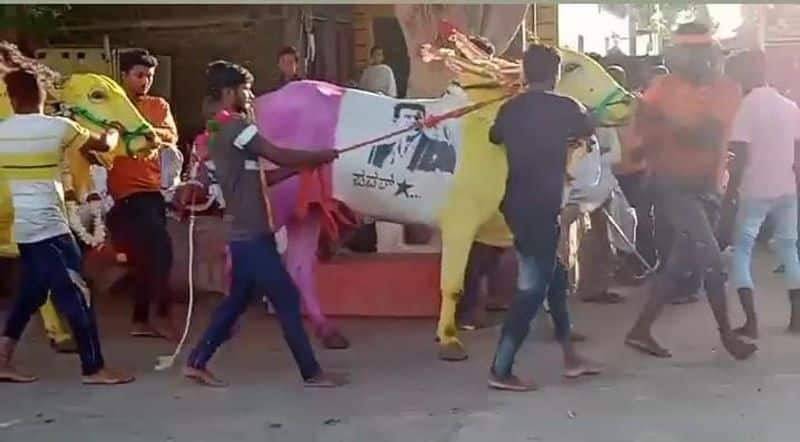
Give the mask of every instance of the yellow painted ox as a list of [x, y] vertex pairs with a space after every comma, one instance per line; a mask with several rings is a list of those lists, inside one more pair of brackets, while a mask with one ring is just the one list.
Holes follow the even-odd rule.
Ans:
[[[120, 143], [109, 152], [95, 155], [94, 162], [107, 167], [111, 167], [114, 158], [121, 155], [130, 156], [151, 155], [156, 147], [151, 126], [139, 112], [118, 84], [106, 76], [91, 74], [74, 74], [64, 78], [42, 65], [21, 55], [15, 46], [0, 41], [0, 75], [18, 68], [25, 68], [37, 71], [48, 92], [48, 113], [57, 112], [74, 120], [95, 133], [99, 133], [118, 123], [126, 129], [120, 134]], [[14, 215], [9, 186], [2, 173], [2, 158], [0, 158], [0, 256], [13, 258], [19, 255], [12, 237]], [[65, 152], [65, 160], [69, 166], [72, 189], [80, 202], [84, 202], [93, 191], [89, 160], [75, 150]], [[60, 341], [69, 337], [69, 333], [49, 301], [41, 311], [50, 338]], [[14, 113], [8, 98], [5, 83], [0, 79], [0, 119], [6, 119]]]
[[[367, 217], [395, 223], [425, 225], [441, 230], [442, 241], [441, 279], [442, 301], [437, 333], [440, 343], [440, 358], [460, 360], [467, 356], [457, 336], [454, 315], [473, 241], [501, 247], [512, 246], [512, 235], [498, 209], [505, 192], [508, 168], [505, 150], [488, 142], [488, 132], [502, 103], [520, 88], [521, 63], [489, 56], [465, 36], [449, 28], [435, 45], [424, 45], [415, 56], [430, 64], [444, 65], [438, 71], [452, 72], [459, 85], [452, 85], [440, 99], [400, 99], [313, 81], [293, 82], [278, 91], [256, 98], [255, 111], [260, 133], [275, 144], [310, 149], [359, 145], [365, 140], [378, 140], [342, 154], [330, 167], [330, 183], [316, 189], [318, 195], [312, 197], [314, 180], [305, 181], [309, 186], [301, 192], [301, 178], [290, 179], [269, 189], [269, 197], [276, 228], [286, 226], [288, 241], [286, 264], [301, 292], [306, 307], [323, 342], [336, 331], [322, 313], [316, 291], [314, 270], [320, 225], [334, 217], [317, 209], [301, 215], [297, 210], [302, 195], [319, 200], [324, 211], [336, 206], [325, 199], [330, 198]], [[602, 124], [613, 125], [624, 123], [631, 116], [633, 99], [597, 62], [579, 53], [563, 50], [564, 72], [558, 91], [585, 104]], [[596, 161], [596, 178], [600, 174], [599, 149], [590, 149], [587, 140], [576, 140], [564, 149], [568, 152], [567, 176], [577, 179], [586, 161]], [[412, 122], [431, 122], [422, 128]], [[330, 188], [330, 196], [323, 195], [322, 188]]]
[[[112, 126], [112, 122], [119, 123], [126, 129], [121, 135], [119, 144], [109, 152], [95, 155], [97, 163], [107, 167], [111, 166], [115, 157], [121, 155], [132, 156], [149, 155], [154, 151], [155, 145], [151, 136], [152, 128], [145, 118], [141, 115], [118, 84], [106, 76], [93, 74], [72, 74], [61, 81], [57, 80], [45, 85], [49, 93], [48, 112], [56, 110], [60, 113], [71, 118], [94, 132], [99, 133]], [[72, 186], [79, 201], [85, 201], [93, 190], [89, 160], [74, 149], [65, 153], [65, 159], [68, 163], [72, 179]], [[7, 184], [4, 187], [0, 181], [0, 213], [5, 214], [0, 220], [0, 237], [7, 240], [0, 242], [0, 253], [16, 256], [16, 247], [8, 240], [13, 220], [13, 209]], [[0, 80], [0, 119], [5, 119], [13, 114], [4, 83]], [[33, 66], [38, 70], [52, 72], [30, 60], [21, 63], [19, 55], [13, 59], [15, 65], [3, 64], [2, 71], [6, 72], [20, 66], [26, 67]], [[6, 43], [0, 49], [10, 50]], [[9, 61], [8, 57], [0, 63]], [[0, 180], [4, 177], [0, 173]]]
[[[487, 130], [494, 121], [501, 102], [479, 110], [463, 119], [463, 148], [461, 162], [446, 204], [440, 212], [438, 222], [442, 237], [442, 260], [441, 279], [442, 299], [437, 334], [440, 344], [440, 359], [459, 360], [466, 357], [465, 349], [458, 338], [455, 318], [456, 308], [463, 286], [466, 267], [473, 241], [497, 247], [512, 247], [514, 238], [498, 208], [505, 192], [508, 168], [505, 150], [488, 142]], [[617, 126], [626, 123], [632, 115], [635, 101], [606, 71], [598, 62], [583, 54], [567, 49], [562, 49], [562, 73], [556, 91], [576, 99], [589, 109], [600, 125]], [[508, 92], [510, 83], [518, 80], [522, 73], [520, 63], [489, 56], [470, 42], [468, 38], [446, 27], [441, 32], [449, 36], [452, 52], [440, 51], [436, 54], [422, 54], [427, 62], [443, 62], [453, 71], [457, 72], [456, 80], [467, 95], [469, 102], [478, 103], [494, 99]], [[575, 140], [568, 151], [568, 180], [576, 178], [577, 168], [588, 152], [580, 148], [587, 140]]]

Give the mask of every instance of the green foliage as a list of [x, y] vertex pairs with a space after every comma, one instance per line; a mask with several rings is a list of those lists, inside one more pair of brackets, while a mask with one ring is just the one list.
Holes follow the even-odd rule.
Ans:
[[707, 24], [714, 30], [719, 24], [714, 22], [710, 15], [706, 4], [702, 3], [685, 1], [676, 1], [668, 3], [647, 3], [621, 4], [617, 3], [611, 4], [601, 4], [601, 8], [605, 11], [619, 17], [625, 17], [631, 9], [640, 27], [647, 27], [666, 37], [678, 24], [696, 20]]
[[71, 8], [69, 5], [12, 4], [4, 4], [0, 6], [0, 29], [14, 29], [20, 33], [45, 36], [56, 31], [58, 23]]

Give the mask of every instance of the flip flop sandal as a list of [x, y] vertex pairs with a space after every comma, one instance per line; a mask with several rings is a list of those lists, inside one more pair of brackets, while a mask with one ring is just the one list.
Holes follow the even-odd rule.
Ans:
[[31, 376], [17, 375], [16, 376], [10, 375], [0, 375], [0, 383], [20, 383], [18, 384], [32, 383], [38, 381], [39, 378], [35, 376]]
[[304, 388], [333, 388], [342, 387], [348, 384], [350, 379], [345, 375], [341, 375], [337, 383], [337, 379], [325, 378], [321, 380], [311, 379], [303, 381]]
[[593, 376], [601, 374], [602, 370], [600, 368], [582, 367], [578, 370], [566, 371], [564, 373], [564, 377], [568, 379], [575, 379], [579, 378], [583, 376]]
[[580, 298], [582, 302], [588, 303], [607, 304], [605, 305], [618, 304], [624, 302], [624, 298], [622, 296], [615, 293], [605, 292], [597, 295], [584, 298]]
[[164, 336], [158, 332], [156, 331], [131, 331], [130, 334], [131, 337], [136, 337], [157, 338], [163, 338]]
[[90, 380], [86, 379], [82, 380], [82, 384], [87, 385], [97, 385], [99, 386], [104, 385], [106, 386], [127, 384], [133, 382], [136, 378], [133, 376], [126, 377], [120, 378], [101, 380]]
[[206, 377], [199, 375], [191, 374], [193, 375], [186, 375], [185, 373], [184, 377], [196, 383], [197, 384], [213, 388], [227, 388], [228, 384], [224, 381], [215, 378], [213, 381], [209, 381]]
[[625, 342], [626, 345], [638, 351], [655, 357], [662, 358], [671, 358], [672, 354], [667, 350], [663, 348], [654, 349], [646, 344], [646, 343], [638, 340], [632, 339], [626, 339]]
[[495, 380], [488, 380], [488, 386], [493, 389], [502, 391], [521, 392], [527, 392], [534, 391], [538, 389], [538, 387], [534, 385], [514, 384], [506, 383], [501, 381]]

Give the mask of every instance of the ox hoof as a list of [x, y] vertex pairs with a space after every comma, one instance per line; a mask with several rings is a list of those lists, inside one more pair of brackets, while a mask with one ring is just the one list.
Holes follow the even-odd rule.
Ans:
[[350, 343], [347, 338], [338, 331], [335, 331], [322, 338], [322, 342], [323, 346], [327, 349], [347, 349], [350, 347]]
[[462, 361], [467, 359], [468, 355], [466, 351], [461, 344], [457, 343], [452, 343], [448, 344], [440, 345], [439, 352], [439, 359], [446, 361]]

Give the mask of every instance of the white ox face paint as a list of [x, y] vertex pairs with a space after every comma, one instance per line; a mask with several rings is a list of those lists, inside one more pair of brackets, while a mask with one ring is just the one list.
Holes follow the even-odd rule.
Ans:
[[[418, 129], [342, 154], [333, 167], [334, 197], [344, 202], [356, 212], [376, 219], [404, 223], [434, 225], [436, 216], [449, 194], [463, 149], [461, 119], [449, 119], [430, 129]], [[336, 132], [337, 148], [342, 148], [406, 128], [433, 115], [439, 115], [470, 104], [464, 95], [449, 94], [439, 99], [413, 100], [400, 100], [361, 91], [348, 90], [343, 99], [340, 110], [341, 117]]]

